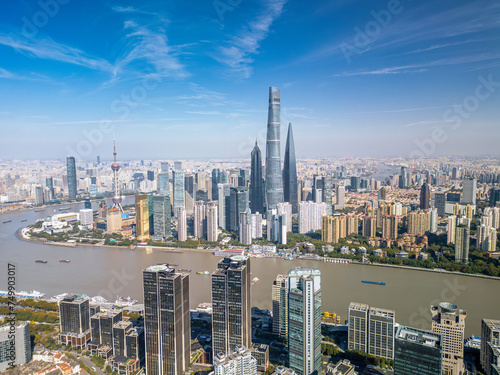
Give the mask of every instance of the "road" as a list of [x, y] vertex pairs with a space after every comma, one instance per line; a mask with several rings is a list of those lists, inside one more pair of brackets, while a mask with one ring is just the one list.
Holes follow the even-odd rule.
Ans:
[[80, 360], [86, 365], [94, 371], [98, 375], [106, 375], [100, 368], [89, 359], [83, 356], [78, 355], [78, 354], [73, 352], [72, 355], [76, 356], [77, 359]]

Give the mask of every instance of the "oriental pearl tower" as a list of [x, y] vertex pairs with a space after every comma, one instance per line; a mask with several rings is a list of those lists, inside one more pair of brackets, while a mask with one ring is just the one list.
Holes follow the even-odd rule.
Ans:
[[116, 155], [117, 155], [116, 151], [115, 138], [114, 141], [114, 151], [113, 153], [114, 157], [114, 161], [111, 165], [111, 169], [113, 170], [114, 191], [114, 195], [112, 200], [113, 202], [113, 208], [118, 208], [123, 213], [123, 209], [121, 205], [122, 198], [120, 194], [119, 183], [118, 170], [119, 172], [120, 166], [116, 160]]

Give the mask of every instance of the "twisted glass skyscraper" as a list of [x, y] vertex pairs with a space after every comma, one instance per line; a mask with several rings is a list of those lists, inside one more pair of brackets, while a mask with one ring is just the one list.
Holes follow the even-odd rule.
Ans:
[[273, 208], [278, 203], [283, 202], [283, 189], [281, 168], [280, 147], [280, 90], [274, 87], [270, 87], [269, 92], [269, 103], [268, 118], [267, 133], [266, 156], [266, 203], [267, 209]]

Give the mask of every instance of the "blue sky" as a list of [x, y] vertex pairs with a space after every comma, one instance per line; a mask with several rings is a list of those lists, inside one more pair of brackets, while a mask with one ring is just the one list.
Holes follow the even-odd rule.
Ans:
[[58, 159], [73, 153], [79, 159], [109, 158], [114, 129], [122, 159], [152, 159], [248, 157], [256, 138], [264, 153], [268, 86], [281, 88], [282, 108], [282, 147], [288, 121], [293, 123], [298, 158], [315, 157], [465, 154], [488, 154], [498, 156], [500, 81], [500, 3], [492, 1], [366, 1], [346, 0], [308, 2], [291, 0], [137, 1], [20, 0], [2, 3], [0, 15], [0, 94], [1, 158]]

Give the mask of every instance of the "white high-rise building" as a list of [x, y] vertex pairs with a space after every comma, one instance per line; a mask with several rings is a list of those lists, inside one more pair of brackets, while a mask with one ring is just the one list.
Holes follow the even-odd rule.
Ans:
[[79, 211], [80, 215], [80, 222], [81, 226], [88, 227], [93, 225], [93, 210], [91, 209], [82, 209]]
[[483, 212], [483, 217], [489, 218], [488, 219], [488, 223], [484, 222], [484, 224], [488, 225], [496, 229], [500, 229], [500, 207], [486, 207]]
[[183, 242], [187, 240], [187, 218], [186, 211], [184, 206], [178, 206], [178, 221], [177, 225], [178, 235], [178, 241], [179, 241]]
[[321, 229], [322, 221], [322, 216], [327, 214], [327, 204], [323, 202], [324, 203], [304, 202], [300, 202], [299, 205], [299, 213], [298, 217], [299, 225], [299, 233], [307, 233], [316, 231]]
[[288, 335], [289, 357], [289, 367], [299, 374], [306, 374], [321, 373], [321, 274], [319, 269], [298, 267], [288, 272]]
[[292, 231], [292, 207], [291, 203], [285, 202], [281, 203], [277, 203], [277, 212], [278, 216], [285, 215], [287, 231], [290, 232]]
[[207, 231], [207, 240], [210, 242], [217, 242], [218, 238], [218, 207], [216, 201], [211, 201], [207, 203], [206, 213]]
[[[399, 216], [403, 215], [403, 208], [402, 203], [398, 202], [394, 204], [394, 215]], [[436, 221], [436, 225], [437, 227], [437, 223]]]
[[453, 244], [455, 243], [456, 229], [457, 222], [457, 218], [455, 215], [451, 215], [448, 219], [447, 234], [447, 243], [449, 244]]
[[4, 371], [12, 365], [20, 365], [29, 362], [31, 359], [31, 346], [29, 326], [29, 322], [18, 322], [13, 326], [7, 324], [0, 328], [0, 371]]
[[251, 225], [252, 237], [253, 239], [257, 238], [261, 238], [263, 236], [262, 225], [262, 216], [261, 214], [257, 212], [257, 213], [251, 215]]
[[483, 224], [477, 227], [476, 238], [476, 250], [487, 252], [496, 252], [497, 233], [496, 229], [487, 225]]
[[252, 231], [251, 216], [251, 212], [250, 208], [248, 208], [244, 211], [246, 212], [242, 212], [238, 215], [240, 216], [239, 221], [239, 240], [242, 244], [247, 245], [251, 245], [252, 243]]
[[438, 225], [438, 218], [437, 209], [433, 208], [435, 209], [430, 209], [430, 232], [432, 233], [436, 233]]
[[338, 209], [343, 209], [345, 204], [345, 186], [343, 185], [337, 185], [336, 192], [336, 203], [335, 208]]
[[269, 241], [278, 242], [281, 244], [287, 244], [287, 231], [288, 231], [286, 223], [287, 221], [286, 215], [278, 215], [276, 208], [267, 211], [267, 238]]
[[195, 201], [194, 208], [194, 219], [193, 223], [194, 229], [194, 236], [198, 238], [204, 238], [206, 229], [206, 209], [204, 201]]
[[251, 350], [244, 347], [237, 347], [234, 353], [229, 355], [219, 354], [214, 357], [214, 375], [257, 375], [257, 360], [251, 355]]

